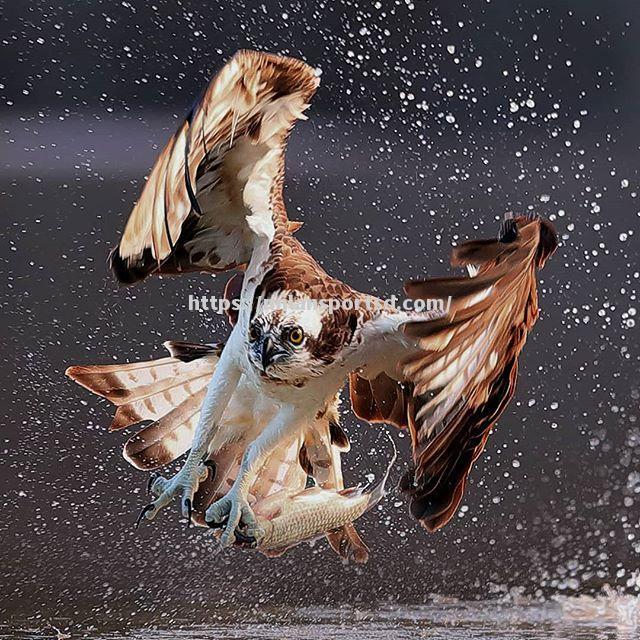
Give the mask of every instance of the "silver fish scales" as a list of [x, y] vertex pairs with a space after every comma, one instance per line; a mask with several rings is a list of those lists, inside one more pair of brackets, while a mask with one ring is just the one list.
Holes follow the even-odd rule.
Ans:
[[302, 542], [316, 539], [331, 531], [353, 522], [378, 503], [386, 494], [386, 484], [397, 454], [394, 447], [394, 453], [381, 481], [370, 489], [356, 487], [340, 490], [329, 490], [314, 486], [297, 493], [282, 491], [268, 497], [254, 506], [258, 521], [264, 530], [264, 535], [257, 540], [256, 549], [263, 552], [276, 552], [283, 551]]

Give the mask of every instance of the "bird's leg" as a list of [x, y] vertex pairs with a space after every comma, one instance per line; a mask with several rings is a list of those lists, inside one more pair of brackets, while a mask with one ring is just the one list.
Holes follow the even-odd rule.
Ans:
[[202, 463], [225, 410], [238, 384], [241, 373], [233, 357], [234, 345], [229, 346], [230, 339], [221, 356], [208, 388], [201, 410], [199, 420], [189, 454], [180, 471], [171, 478], [157, 477], [153, 482], [150, 489], [155, 498], [149, 505], [145, 506], [139, 518], [153, 519], [161, 509], [171, 502], [176, 496], [180, 496], [183, 517], [190, 518], [194, 495], [206, 470]]
[[248, 503], [249, 491], [266, 460], [278, 444], [290, 437], [294, 430], [302, 424], [306, 416], [298, 416], [293, 408], [283, 408], [245, 451], [238, 474], [230, 490], [220, 499], [211, 505], [206, 511], [205, 520], [212, 528], [225, 527], [220, 539], [221, 546], [228, 546], [236, 542], [257, 544], [264, 533]]
[[182, 515], [190, 520], [191, 516], [193, 497], [198, 488], [200, 481], [205, 477], [204, 473], [206, 469], [202, 463], [202, 459], [208, 448], [209, 434], [212, 438], [216, 426], [211, 423], [211, 428], [203, 432], [203, 438], [198, 445], [192, 447], [180, 471], [170, 478], [159, 476], [152, 482], [150, 490], [154, 498], [153, 502], [143, 508], [142, 515], [150, 520], [154, 518], [160, 510], [171, 502], [175, 496], [180, 496]]

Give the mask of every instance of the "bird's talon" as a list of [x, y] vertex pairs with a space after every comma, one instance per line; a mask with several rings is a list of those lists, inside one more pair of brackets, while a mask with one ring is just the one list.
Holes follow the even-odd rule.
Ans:
[[139, 513], [135, 524], [135, 529], [138, 529], [140, 524], [142, 520], [146, 515], [149, 512], [154, 510], [155, 506], [154, 502], [149, 504], [145, 505]]
[[223, 528], [219, 541], [221, 547], [228, 547], [235, 543], [241, 546], [257, 546], [258, 536], [252, 534], [261, 530], [257, 522], [254, 514], [246, 498], [237, 489], [233, 489], [223, 497], [210, 505], [205, 514], [205, 520], [210, 528]]
[[169, 484], [168, 480], [156, 473], [155, 476], [149, 485], [149, 489], [151, 494], [157, 497], [163, 494]]
[[227, 520], [224, 520], [220, 522], [210, 521], [205, 520], [206, 523], [209, 528], [214, 529], [221, 529], [225, 528], [227, 524]]
[[243, 533], [236, 529], [234, 533], [235, 537], [235, 541], [236, 545], [243, 547], [250, 548], [255, 548], [257, 545], [257, 540], [253, 536], [247, 535]]
[[187, 530], [191, 525], [192, 513], [192, 504], [191, 499], [187, 498], [184, 500], [183, 507], [183, 513], [186, 509], [187, 524], [186, 525]]
[[151, 494], [153, 484], [154, 484], [155, 480], [159, 477], [157, 473], [151, 473], [148, 479], [146, 487], [146, 494], [149, 495]]

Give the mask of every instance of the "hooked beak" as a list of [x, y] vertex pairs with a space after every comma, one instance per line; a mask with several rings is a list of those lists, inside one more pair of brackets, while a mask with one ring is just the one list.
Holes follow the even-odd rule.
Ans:
[[275, 355], [275, 351], [273, 342], [270, 337], [266, 337], [262, 343], [261, 358], [262, 369], [266, 372], [267, 367], [272, 363], [273, 356]]

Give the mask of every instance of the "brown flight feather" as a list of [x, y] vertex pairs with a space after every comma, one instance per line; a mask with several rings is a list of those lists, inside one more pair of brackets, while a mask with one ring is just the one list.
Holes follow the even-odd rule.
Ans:
[[200, 99], [160, 154], [127, 223], [122, 239], [111, 255], [112, 268], [120, 283], [131, 284], [153, 273], [168, 274], [193, 271], [218, 272], [246, 264], [252, 252], [251, 229], [247, 218], [268, 216], [275, 229], [287, 234], [296, 232], [301, 223], [288, 222], [282, 198], [285, 147], [288, 135], [296, 120], [301, 119], [319, 82], [312, 68], [300, 60], [254, 51], [240, 51], [216, 74]]
[[366, 420], [408, 426], [412, 437], [414, 467], [403, 480], [403, 487], [411, 497], [411, 511], [429, 531], [435, 531], [448, 522], [456, 512], [463, 495], [466, 479], [474, 462], [483, 450], [490, 431], [513, 395], [517, 376], [518, 357], [538, 316], [536, 272], [557, 247], [557, 238], [552, 226], [544, 220], [519, 217], [508, 221], [506, 232], [501, 240], [468, 242], [454, 249], [451, 263], [456, 266], [475, 265], [480, 267], [475, 278], [448, 277], [406, 283], [406, 293], [413, 298], [452, 298], [448, 317], [406, 323], [404, 333], [418, 342], [419, 350], [408, 353], [399, 364], [399, 378], [405, 383], [401, 386], [383, 374], [372, 380], [366, 380], [354, 373], [350, 378], [351, 401], [356, 414]]

